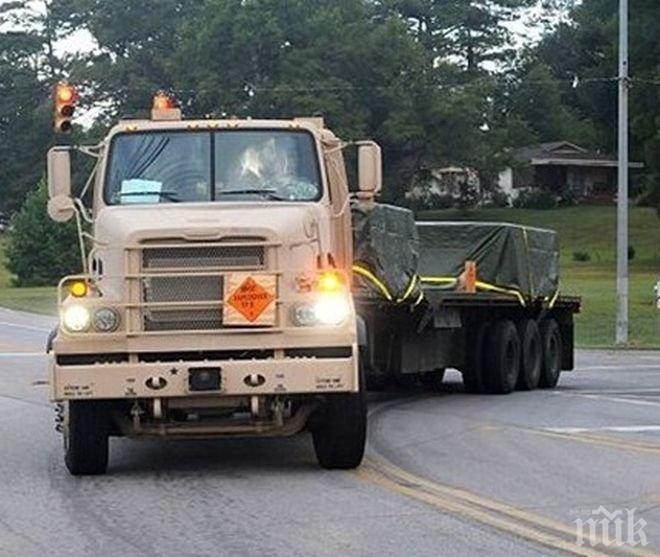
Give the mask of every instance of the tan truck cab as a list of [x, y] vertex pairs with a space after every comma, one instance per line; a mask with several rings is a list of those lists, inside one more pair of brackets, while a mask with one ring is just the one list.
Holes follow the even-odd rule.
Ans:
[[[326, 468], [353, 468], [361, 462], [365, 443], [366, 405], [358, 355], [356, 317], [350, 288], [352, 252], [349, 194], [341, 141], [317, 119], [271, 120], [182, 120], [177, 109], [155, 109], [151, 120], [122, 121], [95, 147], [54, 147], [48, 154], [49, 215], [56, 220], [78, 219], [85, 273], [63, 278], [59, 286], [60, 324], [49, 347], [52, 399], [58, 403], [58, 421], [65, 440], [65, 461], [72, 474], [105, 473], [108, 464], [108, 436], [155, 437], [285, 436], [310, 428], [319, 463]], [[360, 193], [368, 198], [381, 189], [380, 148], [370, 141], [358, 144]], [[96, 165], [85, 192], [74, 198], [71, 187], [70, 152], [75, 148], [95, 158]]]

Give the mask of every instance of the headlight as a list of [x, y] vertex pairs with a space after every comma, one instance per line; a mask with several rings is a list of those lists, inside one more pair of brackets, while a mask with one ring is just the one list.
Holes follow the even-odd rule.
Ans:
[[343, 296], [333, 296], [327, 295], [321, 297], [314, 305], [314, 312], [317, 320], [321, 325], [335, 326], [339, 325], [345, 321], [348, 317], [350, 312], [350, 307], [347, 299]]
[[293, 320], [297, 326], [313, 326], [317, 324], [317, 320], [314, 305], [310, 304], [303, 304], [295, 307], [293, 314]]
[[118, 328], [120, 319], [116, 310], [106, 307], [95, 310], [92, 322], [95, 330], [99, 332], [107, 333], [115, 331]]
[[70, 305], [63, 310], [62, 317], [62, 324], [68, 331], [76, 333], [85, 331], [89, 328], [91, 319], [89, 310], [83, 306], [79, 305]]
[[327, 296], [321, 296], [317, 302], [309, 304], [303, 304], [296, 307], [293, 314], [293, 319], [296, 325], [301, 326], [337, 326], [343, 323], [348, 317], [350, 313], [350, 307], [347, 299], [343, 296]]

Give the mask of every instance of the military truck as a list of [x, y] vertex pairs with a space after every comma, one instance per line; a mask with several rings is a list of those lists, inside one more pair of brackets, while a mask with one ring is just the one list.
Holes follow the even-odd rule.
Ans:
[[[454, 279], [454, 290], [437, 289], [431, 277], [425, 282], [416, 275], [418, 234], [415, 222], [396, 259], [412, 258], [413, 264], [395, 276], [412, 282], [404, 299], [373, 296], [388, 287], [364, 257], [355, 263], [354, 247], [362, 249], [357, 213], [365, 213], [372, 229], [384, 229], [373, 215], [398, 211], [373, 201], [381, 188], [381, 149], [372, 141], [357, 142], [357, 186], [351, 194], [343, 153], [346, 146], [317, 117], [286, 120], [182, 119], [180, 109], [160, 94], [155, 100], [150, 119], [121, 120], [96, 146], [57, 145], [48, 154], [49, 215], [58, 222], [76, 218], [85, 273], [61, 279], [58, 290], [60, 324], [49, 341], [51, 399], [58, 404], [57, 427], [63, 433], [66, 465], [72, 474], [103, 474], [108, 467], [108, 437], [160, 438], [275, 437], [310, 430], [319, 465], [333, 470], [358, 467], [363, 457], [366, 431], [366, 375], [426, 377], [420, 373], [451, 366], [463, 369], [472, 390], [480, 390], [485, 377], [491, 392], [509, 392], [530, 365], [538, 376], [543, 359], [549, 387], [562, 366], [571, 368], [573, 301], [533, 302], [524, 307], [508, 292], [477, 293], [462, 288], [461, 276]], [[71, 153], [92, 156], [96, 166], [84, 188], [74, 196], [71, 183]], [[485, 372], [484, 357], [493, 359], [495, 372]], [[411, 213], [396, 221], [410, 226]]]

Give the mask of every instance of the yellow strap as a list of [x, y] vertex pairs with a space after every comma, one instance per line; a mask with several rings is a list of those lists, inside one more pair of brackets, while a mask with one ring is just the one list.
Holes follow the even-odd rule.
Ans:
[[397, 299], [397, 303], [401, 303], [405, 301], [412, 293], [416, 284], [418, 279], [418, 275], [415, 274], [411, 279], [409, 284], [407, 288], [402, 297]]
[[551, 310], [553, 308], [559, 296], [559, 289], [557, 289], [557, 290], [550, 300], [548, 306]]
[[[402, 298], [397, 299], [397, 304], [404, 301], [410, 296], [418, 279], [423, 283], [434, 284], [456, 285], [458, 279], [450, 277], [428, 277], [430, 276], [418, 277], [415, 275], [412, 279]], [[377, 276], [367, 269], [357, 264], [353, 264], [353, 271], [362, 276], [370, 280], [381, 292], [388, 301], [393, 301], [394, 299], [387, 287]], [[509, 295], [516, 297], [522, 306], [527, 305], [523, 296], [518, 290], [504, 288], [477, 280], [476, 285], [478, 289]], [[417, 306], [424, 299], [424, 294], [422, 290], [414, 305]], [[550, 303], [551, 308], [554, 304], [558, 296], [559, 292], [557, 291]]]
[[515, 296], [523, 307], [526, 305], [525, 299], [522, 295], [518, 290], [502, 288], [485, 282], [477, 281], [476, 285], [478, 289], [500, 293]]
[[[512, 289], [503, 288], [487, 283], [478, 280], [476, 283], [477, 288], [482, 290], [495, 292], [515, 296], [522, 305], [526, 305], [525, 299], [519, 291]], [[423, 283], [432, 284], [443, 284], [452, 285], [458, 283], [458, 279], [450, 277], [436, 277], [424, 276], [420, 278]]]
[[423, 301], [424, 297], [424, 291], [420, 289], [420, 293], [418, 297], [413, 306], [414, 307], [416, 307]]
[[421, 281], [424, 283], [433, 284], [456, 284], [458, 281], [458, 279], [450, 277], [431, 277], [427, 276], [425, 277], [421, 277]]
[[357, 264], [353, 264], [353, 271], [362, 276], [370, 280], [381, 292], [385, 298], [389, 301], [393, 301], [393, 297], [384, 283], [369, 270]]

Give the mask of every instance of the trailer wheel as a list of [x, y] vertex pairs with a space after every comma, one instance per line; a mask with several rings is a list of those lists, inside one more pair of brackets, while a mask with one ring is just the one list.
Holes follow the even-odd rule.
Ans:
[[553, 319], [547, 319], [541, 323], [541, 336], [543, 352], [542, 357], [542, 364], [539, 387], [543, 388], [554, 388], [558, 383], [561, 372], [562, 349], [562, 340], [558, 323]]
[[514, 324], [509, 320], [501, 320], [496, 322], [490, 332], [487, 351], [488, 361], [485, 377], [487, 392], [494, 394], [510, 394], [515, 388], [518, 380], [520, 369], [520, 356], [521, 348], [518, 333]]
[[438, 368], [433, 371], [425, 372], [420, 375], [420, 381], [425, 387], [429, 387], [434, 390], [441, 390], [443, 385], [444, 377], [446, 372], [446, 368]]
[[473, 334], [469, 335], [467, 341], [467, 360], [465, 368], [462, 371], [463, 381], [466, 392], [476, 394], [485, 392], [485, 379], [484, 375], [487, 344], [486, 340], [490, 326], [490, 323], [484, 321], [477, 326]]
[[542, 364], [542, 356], [543, 352], [539, 328], [534, 320], [528, 319], [520, 322], [518, 326], [519, 335], [521, 343], [521, 355], [520, 372], [517, 384], [517, 388], [521, 390], [532, 390], [538, 387], [540, 380]]
[[320, 410], [320, 414], [312, 431], [314, 449], [320, 466], [327, 469], [350, 469], [357, 468], [361, 463], [364, 454], [366, 439], [367, 417], [367, 406], [364, 376], [364, 371], [360, 373], [360, 389], [358, 393], [328, 395], [328, 399]]
[[68, 418], [64, 427], [65, 463], [71, 475], [98, 475], [106, 473], [108, 462], [109, 415], [103, 401], [68, 401]]

